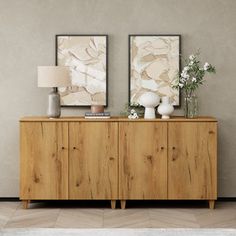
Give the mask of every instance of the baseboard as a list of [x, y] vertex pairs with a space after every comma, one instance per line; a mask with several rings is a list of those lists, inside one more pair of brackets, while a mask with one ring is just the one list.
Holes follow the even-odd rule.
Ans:
[[221, 201], [236, 201], [236, 197], [220, 197], [216, 200]]
[[[20, 201], [19, 197], [0, 197], [0, 201]], [[216, 200], [219, 201], [236, 201], [236, 197], [220, 197]], [[66, 201], [68, 201], [67, 199]], [[170, 201], [172, 201], [171, 199]]]
[[19, 197], [0, 197], [0, 201], [20, 201]]

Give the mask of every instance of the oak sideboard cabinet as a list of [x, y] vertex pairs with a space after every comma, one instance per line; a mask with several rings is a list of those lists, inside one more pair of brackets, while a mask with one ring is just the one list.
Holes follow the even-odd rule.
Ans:
[[115, 208], [116, 200], [121, 200], [121, 208], [125, 208], [126, 200], [156, 200], [160, 199], [171, 200], [209, 200], [209, 208], [214, 208], [214, 203], [217, 198], [217, 120], [210, 117], [201, 117], [194, 119], [188, 119], [177, 117], [166, 120], [157, 119], [147, 120], [143, 119], [131, 120], [124, 118], [98, 119], [86, 119], [79, 117], [64, 117], [57, 119], [50, 119], [43, 117], [25, 117], [20, 120], [20, 197], [26, 209], [30, 200], [111, 200], [111, 208]]

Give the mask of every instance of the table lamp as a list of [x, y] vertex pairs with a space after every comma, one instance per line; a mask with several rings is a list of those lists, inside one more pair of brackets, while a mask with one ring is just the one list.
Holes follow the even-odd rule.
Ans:
[[60, 100], [60, 96], [58, 92], [58, 87], [66, 87], [71, 85], [69, 67], [63, 66], [39, 66], [38, 69], [38, 87], [49, 87], [53, 88], [52, 92], [50, 94], [49, 92], [48, 107], [48, 111], [47, 113], [49, 118], [59, 118], [61, 114]]
[[139, 101], [140, 105], [141, 105], [145, 107], [145, 111], [144, 118], [147, 119], [154, 119], [156, 118], [155, 111], [155, 107], [159, 104], [160, 100], [160, 98], [156, 93], [152, 92], [146, 92], [140, 96]]

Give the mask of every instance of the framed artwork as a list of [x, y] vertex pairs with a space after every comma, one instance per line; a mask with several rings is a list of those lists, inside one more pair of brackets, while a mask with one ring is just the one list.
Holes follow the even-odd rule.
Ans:
[[61, 96], [61, 106], [66, 107], [82, 106], [101, 105], [108, 106], [108, 35], [56, 35], [56, 65], [61, 66], [69, 66], [71, 74], [71, 87], [59, 88], [59, 92]]
[[171, 103], [175, 106], [180, 106], [180, 91], [171, 87], [175, 82], [180, 69], [181, 35], [129, 35], [129, 103], [139, 103], [139, 99], [142, 94], [146, 92], [152, 92], [157, 93], [160, 97], [165, 96], [169, 96]]

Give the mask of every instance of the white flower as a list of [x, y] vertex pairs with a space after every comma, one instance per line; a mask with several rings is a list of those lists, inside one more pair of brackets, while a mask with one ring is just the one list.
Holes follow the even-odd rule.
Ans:
[[194, 76], [192, 79], [192, 82], [196, 82], [197, 80]]
[[187, 74], [183, 77], [187, 80], [188, 80], [190, 76]]
[[181, 78], [180, 81], [181, 83], [185, 83], [186, 81], [186, 79], [185, 78]]
[[192, 61], [190, 61], [189, 65], [192, 66], [194, 62]]
[[192, 55], [189, 56], [189, 58], [191, 61], [195, 60], [196, 56], [192, 54]]
[[183, 71], [188, 71], [189, 69], [188, 65], [187, 67], [186, 65], [183, 69]]
[[[133, 113], [132, 113], [127, 117], [130, 119], [138, 119], [139, 117], [137, 113], [135, 112]], [[135, 111], [133, 108], [131, 111], [134, 110]]]
[[133, 114], [137, 113], [136, 112], [135, 109], [131, 109], [130, 113]]
[[185, 79], [188, 79], [189, 77], [188, 73], [186, 72], [188, 71], [184, 71], [181, 73], [181, 77]]
[[183, 88], [184, 85], [181, 83], [179, 83], [179, 87], [182, 88]]
[[205, 71], [209, 69], [210, 65], [207, 61], [204, 65], [204, 67], [203, 67]]

